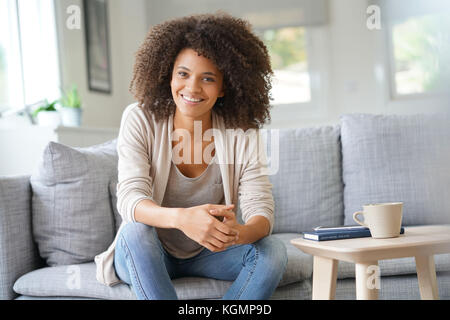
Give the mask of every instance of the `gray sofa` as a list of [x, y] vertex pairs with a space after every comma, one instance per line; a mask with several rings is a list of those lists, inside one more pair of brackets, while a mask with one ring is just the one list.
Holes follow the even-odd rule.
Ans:
[[[271, 299], [311, 299], [313, 258], [290, 245], [290, 240], [301, 236], [301, 232], [319, 226], [353, 225], [351, 215], [366, 203], [404, 201], [403, 225], [450, 224], [450, 135], [448, 115], [383, 115], [353, 114], [342, 116], [339, 125], [299, 129], [266, 130], [263, 134], [267, 142], [275, 204], [275, 223], [273, 234], [285, 242], [288, 254], [288, 267]], [[29, 176], [0, 177], [0, 299], [136, 299], [128, 285], [123, 283], [109, 287], [96, 282], [94, 256], [106, 249], [113, 239], [121, 220], [116, 208], [117, 159], [114, 140], [87, 148], [73, 148], [54, 142], [49, 143], [35, 172]], [[381, 281], [380, 299], [420, 299], [414, 258], [380, 261]], [[224, 294], [231, 282], [192, 277], [173, 280], [179, 299], [218, 299]], [[355, 299], [354, 264], [339, 262], [336, 299]], [[435, 255], [438, 286], [441, 299], [450, 299], [450, 254]]]

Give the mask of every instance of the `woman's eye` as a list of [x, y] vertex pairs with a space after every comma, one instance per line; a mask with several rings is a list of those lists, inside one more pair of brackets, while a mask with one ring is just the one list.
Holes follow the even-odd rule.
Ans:
[[[183, 78], [188, 76], [189, 75], [185, 72], [181, 71], [180, 70], [177, 74], [181, 77]], [[202, 79], [208, 82], [214, 82], [215, 80], [214, 78], [206, 77]]]

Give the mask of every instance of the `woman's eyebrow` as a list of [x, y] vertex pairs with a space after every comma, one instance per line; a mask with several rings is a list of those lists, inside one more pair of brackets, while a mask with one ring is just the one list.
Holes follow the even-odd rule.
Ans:
[[[218, 76], [212, 72], [203, 72], [203, 74], [207, 75]], [[185, 70], [190, 71], [191, 71], [190, 69], [184, 66], [179, 66], [177, 67]]]

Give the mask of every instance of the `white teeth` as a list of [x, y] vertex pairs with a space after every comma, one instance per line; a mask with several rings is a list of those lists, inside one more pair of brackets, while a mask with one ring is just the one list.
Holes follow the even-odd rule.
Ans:
[[204, 99], [196, 99], [190, 98], [186, 96], [183, 96], [183, 98], [191, 102], [199, 102], [203, 100]]

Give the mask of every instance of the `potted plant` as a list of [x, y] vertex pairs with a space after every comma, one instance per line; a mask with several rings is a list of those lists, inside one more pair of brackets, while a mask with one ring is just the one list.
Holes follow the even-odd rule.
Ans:
[[69, 92], [63, 92], [63, 95], [59, 102], [61, 106], [60, 110], [62, 118], [62, 125], [67, 126], [81, 126], [81, 119], [82, 113], [81, 104], [81, 100], [76, 86], [74, 85]]
[[41, 105], [35, 110], [33, 111], [32, 116], [37, 120], [37, 124], [41, 126], [49, 126], [56, 127], [60, 125], [61, 123], [61, 118], [59, 113], [56, 109], [55, 106], [58, 101], [57, 100], [50, 103], [46, 98], [45, 102]]

